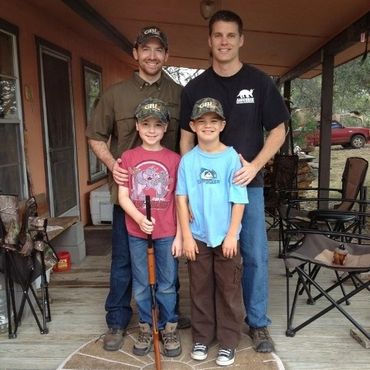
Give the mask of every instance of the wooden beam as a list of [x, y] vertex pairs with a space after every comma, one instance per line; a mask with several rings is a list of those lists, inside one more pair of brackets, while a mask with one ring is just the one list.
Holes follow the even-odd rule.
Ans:
[[119, 31], [110, 23], [103, 17], [85, 0], [62, 0], [63, 2], [79, 15], [87, 21], [97, 29], [107, 36], [111, 41], [130, 55], [132, 55], [133, 44]]
[[[323, 59], [322, 87], [321, 92], [321, 105], [320, 128], [320, 139], [319, 162], [319, 173], [318, 182], [319, 188], [329, 188], [330, 184], [330, 174], [331, 152], [331, 128], [332, 114], [333, 92], [334, 70], [334, 55], [325, 53]], [[318, 193], [320, 198], [328, 198], [329, 194], [329, 190], [323, 190]], [[327, 208], [329, 202], [320, 203], [320, 208]]]
[[360, 41], [360, 35], [361, 33], [370, 31], [370, 11], [363, 16], [328, 42], [322, 47], [293, 68], [288, 72], [279, 78], [278, 84], [283, 84], [286, 80], [291, 80], [298, 77], [322, 63], [322, 57], [323, 53], [335, 55], [339, 53]]
[[[286, 134], [285, 141], [280, 151], [283, 154], [293, 154], [293, 135], [291, 121], [291, 117], [285, 124]], [[291, 81], [285, 81], [284, 84], [284, 88], [283, 92], [284, 96], [284, 100], [290, 113], [291, 113]]]

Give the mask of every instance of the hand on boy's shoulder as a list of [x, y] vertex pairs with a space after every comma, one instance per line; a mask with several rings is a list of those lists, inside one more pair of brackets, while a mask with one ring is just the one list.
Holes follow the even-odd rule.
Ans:
[[234, 176], [233, 183], [242, 186], [246, 186], [254, 179], [258, 172], [259, 171], [257, 167], [250, 162], [246, 161], [243, 156], [239, 154], [240, 161], [242, 166], [242, 168], [236, 172]]
[[122, 160], [119, 157], [115, 162], [112, 168], [112, 173], [114, 181], [119, 185], [124, 185], [128, 180], [128, 171], [125, 169], [121, 167]]

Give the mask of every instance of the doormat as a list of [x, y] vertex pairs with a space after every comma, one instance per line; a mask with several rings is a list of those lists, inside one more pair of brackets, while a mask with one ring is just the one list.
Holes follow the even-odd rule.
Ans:
[[[60, 366], [57, 370], [107, 370], [124, 369], [151, 370], [155, 370], [154, 351], [145, 356], [139, 357], [132, 354], [132, 348], [138, 333], [138, 327], [128, 329], [121, 351], [110, 352], [103, 350], [103, 338], [98, 338], [90, 341], [79, 348], [68, 357]], [[275, 370], [284, 370], [284, 365], [278, 356], [274, 353], [258, 353], [254, 351], [250, 337], [243, 332], [240, 344], [237, 349], [236, 356], [234, 364], [226, 367], [232, 369]], [[165, 357], [161, 354], [161, 364], [163, 370], [169, 369], [174, 370], [188, 370], [215, 369], [220, 368], [215, 362], [218, 348], [217, 344], [210, 347], [208, 356], [205, 361], [195, 361], [190, 356], [191, 347], [192, 343], [191, 338], [191, 329], [180, 330], [180, 335], [182, 346], [182, 354], [177, 357], [171, 358]]]
[[111, 242], [112, 234], [112, 230], [111, 226], [101, 226], [97, 227], [85, 227], [84, 232], [85, 241], [86, 249], [86, 256], [103, 256], [107, 255], [111, 252], [112, 240]]

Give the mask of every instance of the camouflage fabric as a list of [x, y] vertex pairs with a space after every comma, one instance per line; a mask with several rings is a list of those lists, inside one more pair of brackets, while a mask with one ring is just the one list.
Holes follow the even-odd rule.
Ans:
[[223, 109], [221, 104], [217, 99], [211, 98], [207, 97], [209, 98], [203, 98], [197, 101], [194, 105], [191, 116], [191, 120], [195, 120], [199, 118], [203, 115], [207, 113], [215, 113], [221, 118], [225, 121], [225, 115], [224, 117]]
[[149, 117], [154, 117], [159, 119], [163, 123], [168, 123], [170, 120], [170, 115], [166, 103], [161, 100], [157, 98], [147, 98], [136, 107], [135, 116], [138, 122], [139, 122]]

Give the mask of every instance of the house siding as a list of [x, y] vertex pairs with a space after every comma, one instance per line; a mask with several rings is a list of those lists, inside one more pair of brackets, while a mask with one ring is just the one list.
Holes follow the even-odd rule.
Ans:
[[[74, 14], [69, 14], [70, 10], [66, 9], [62, 2], [55, 2], [56, 12], [50, 14], [41, 7], [37, 7], [25, 0], [0, 1], [0, 18], [18, 28], [18, 53], [22, 102], [26, 164], [32, 186], [32, 194], [47, 193], [47, 179], [43, 135], [43, 123], [41, 105], [41, 98], [36, 38], [41, 38], [67, 51], [71, 56], [72, 93], [73, 103], [77, 158], [76, 163], [78, 176], [81, 220], [84, 225], [90, 223], [89, 196], [90, 191], [105, 183], [105, 179], [89, 185], [87, 143], [85, 136], [85, 110], [81, 58], [102, 67], [103, 90], [131, 74], [134, 67], [134, 61], [129, 56], [106, 40], [81, 18]], [[77, 31], [63, 20], [70, 16], [76, 18], [75, 23], [80, 21], [80, 29]], [[63, 9], [58, 14], [58, 8]]]

